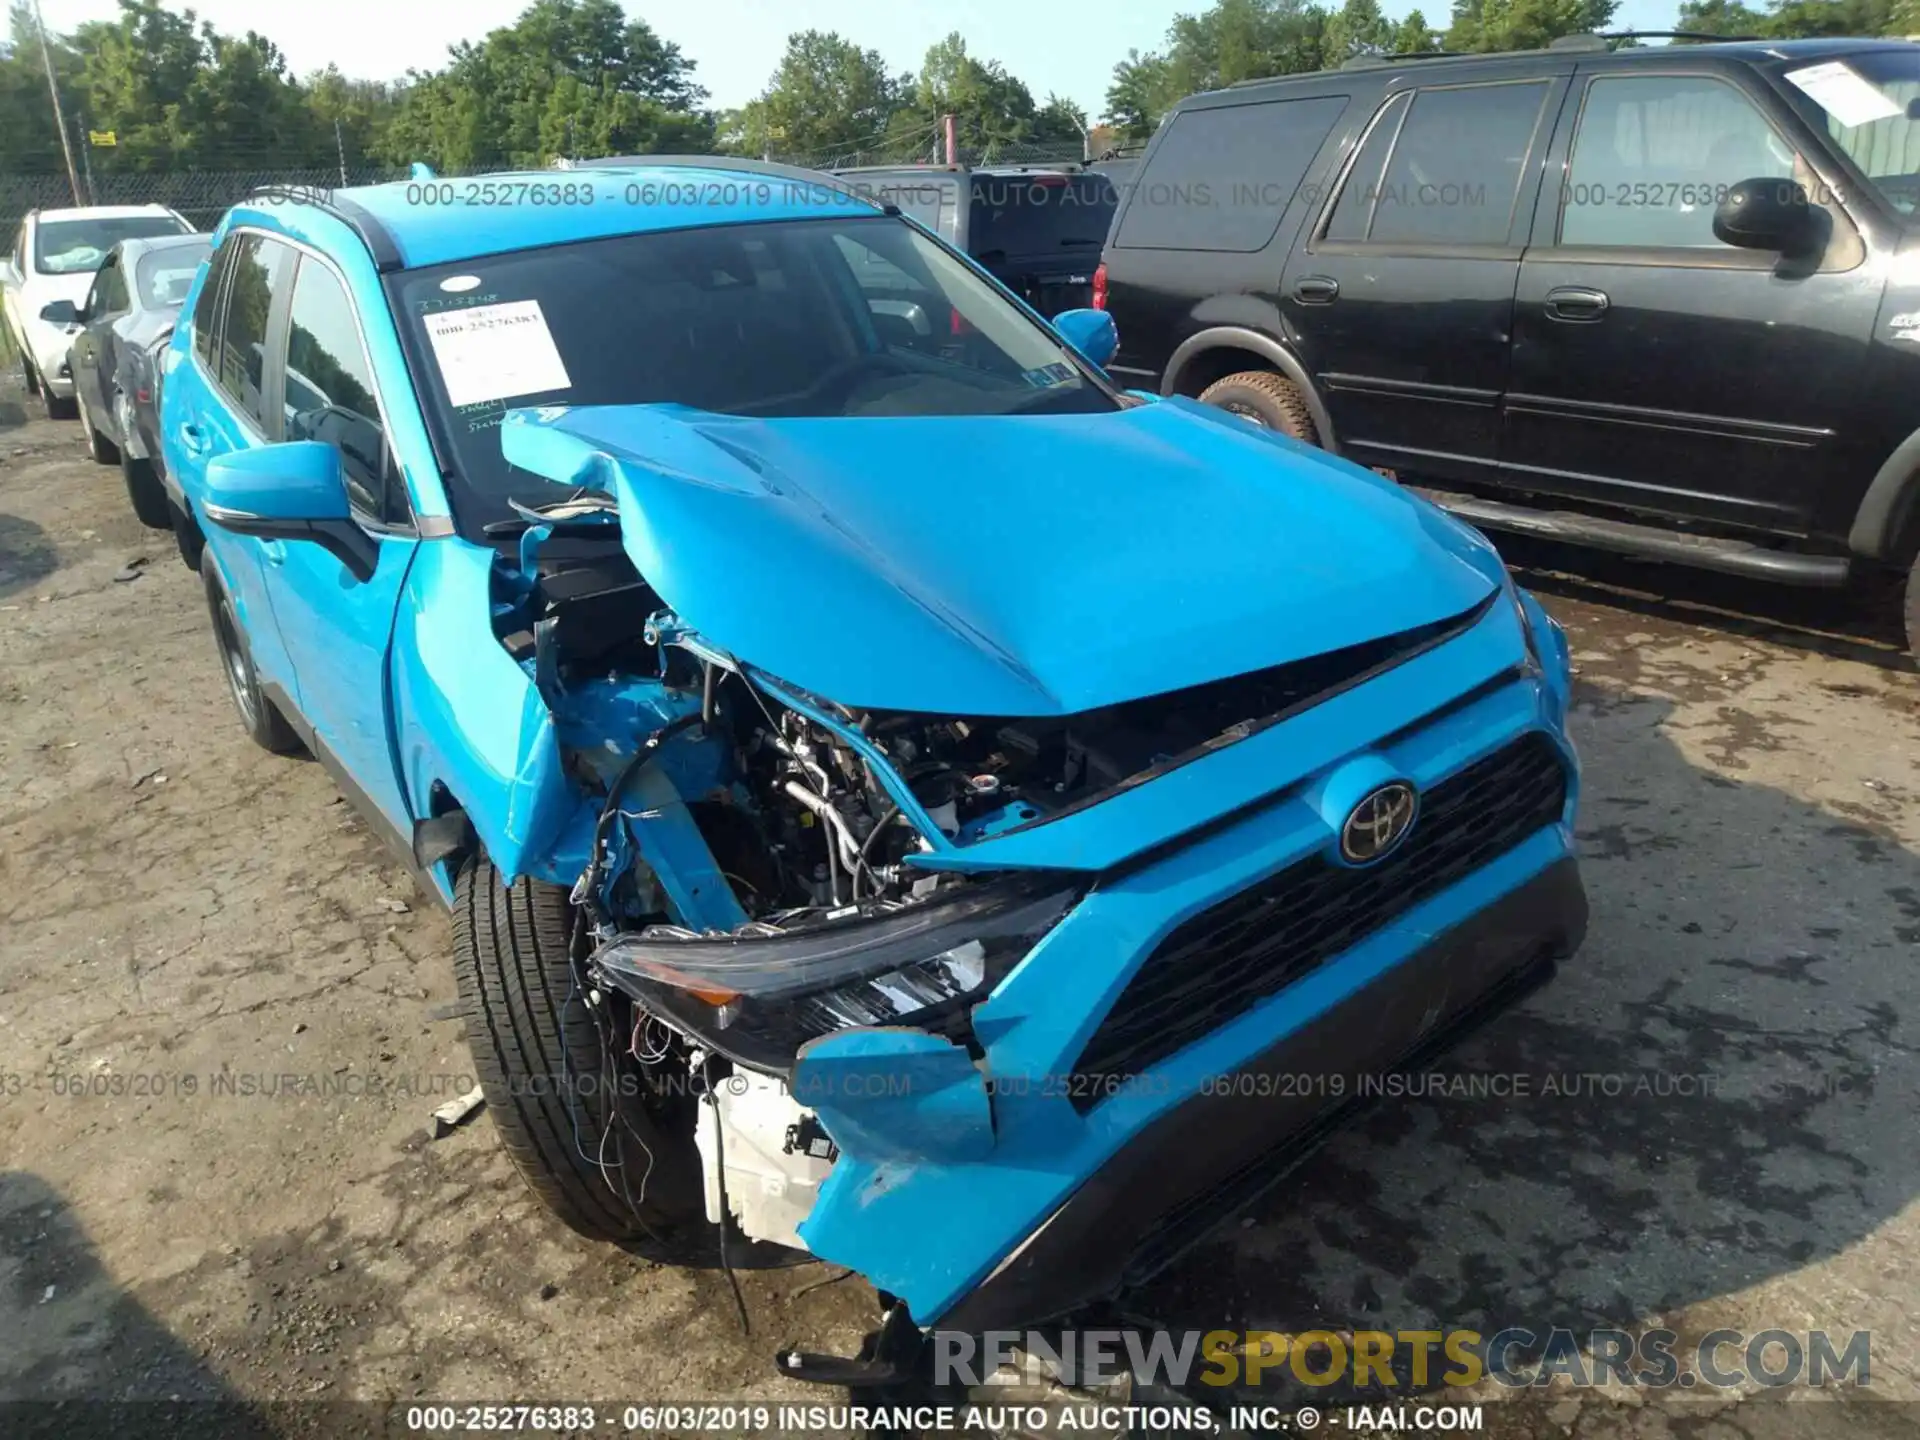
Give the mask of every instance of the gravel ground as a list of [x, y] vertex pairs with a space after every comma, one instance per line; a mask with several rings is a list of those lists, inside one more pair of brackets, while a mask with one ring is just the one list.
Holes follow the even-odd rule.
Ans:
[[[0, 1398], [221, 1396], [255, 1402], [324, 1399], [833, 1398], [774, 1376], [776, 1345], [852, 1352], [873, 1316], [871, 1292], [816, 1266], [742, 1276], [754, 1332], [743, 1337], [717, 1271], [665, 1269], [576, 1239], [536, 1208], [497, 1149], [486, 1118], [433, 1142], [425, 1122], [469, 1068], [451, 1001], [447, 925], [354, 817], [318, 766], [256, 751], [229, 712], [196, 579], [130, 515], [117, 472], [87, 463], [75, 425], [24, 419], [17, 388], [0, 400], [0, 1048], [0, 1104]], [[1258, 1212], [1128, 1303], [1135, 1315], [1179, 1327], [1418, 1329], [1552, 1325], [1873, 1331], [1872, 1397], [1819, 1410], [1833, 1433], [1919, 1434], [1920, 1378], [1914, 1343], [1920, 1224], [1912, 970], [1920, 937], [1920, 687], [1882, 621], [1856, 603], [1581, 560], [1578, 574], [1529, 574], [1574, 639], [1591, 935], [1559, 980], [1445, 1063], [1449, 1073], [1527, 1077], [1525, 1094], [1395, 1101], [1340, 1137]], [[1804, 1434], [1808, 1409], [1717, 1398], [1655, 1407], [1628, 1393], [1551, 1391], [1499, 1406], [1489, 1428], [1588, 1436]]]

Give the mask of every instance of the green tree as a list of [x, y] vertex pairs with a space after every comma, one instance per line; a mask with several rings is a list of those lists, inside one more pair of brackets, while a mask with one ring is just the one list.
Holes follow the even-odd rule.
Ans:
[[1404, 55], [1431, 52], [1441, 48], [1441, 36], [1433, 30], [1420, 10], [1414, 8], [1394, 27], [1389, 49], [1393, 54]]
[[1029, 89], [996, 61], [982, 61], [970, 53], [965, 40], [957, 30], [930, 47], [914, 80], [910, 99], [895, 117], [895, 134], [915, 135], [930, 131], [948, 113], [956, 117], [956, 139], [964, 149], [987, 152], [999, 146], [1031, 141], [1038, 110]]
[[1611, 21], [1619, 0], [1456, 0], [1444, 48], [1455, 51], [1492, 52], [1542, 48], [1563, 35], [1604, 31]]
[[730, 145], [751, 154], [800, 155], [831, 151], [854, 152], [875, 145], [884, 135], [906, 100], [912, 77], [891, 75], [878, 51], [861, 48], [836, 33], [810, 30], [790, 35], [781, 61], [763, 92], [727, 118], [725, 130]]
[[1336, 64], [1359, 55], [1376, 55], [1395, 49], [1396, 27], [1382, 13], [1377, 0], [1345, 0], [1343, 7], [1327, 21], [1325, 32], [1324, 57], [1327, 63]]
[[[65, 170], [60, 139], [52, 114], [39, 36], [29, 4], [15, 2], [9, 12], [8, 42], [0, 51], [0, 170], [30, 173], [56, 173]], [[59, 37], [51, 36], [50, 41], [56, 74], [59, 78], [64, 105], [76, 104], [80, 57]]]
[[1144, 141], [1153, 134], [1170, 105], [1182, 97], [1174, 93], [1170, 67], [1165, 57], [1159, 54], [1142, 55], [1137, 49], [1130, 49], [1126, 59], [1116, 63], [1106, 96], [1105, 119], [1129, 141]]
[[481, 42], [454, 45], [443, 70], [414, 75], [383, 143], [387, 157], [396, 161], [425, 160], [444, 170], [501, 164], [542, 165], [558, 156], [712, 150], [715, 140], [715, 117], [703, 107], [708, 94], [693, 80], [694, 63], [642, 21], [628, 21], [615, 0], [536, 0], [511, 25], [491, 31]]

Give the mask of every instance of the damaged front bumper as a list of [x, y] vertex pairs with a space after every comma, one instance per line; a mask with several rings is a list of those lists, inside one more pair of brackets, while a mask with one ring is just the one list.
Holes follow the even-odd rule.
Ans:
[[[1560, 731], [1565, 695], [1529, 666], [1470, 692], [1421, 724], [1348, 755], [1187, 844], [1136, 857], [1108, 872], [971, 1015], [980, 1064], [949, 1039], [909, 1030], [851, 1030], [812, 1042], [792, 1070], [792, 1091], [842, 1144], [840, 1156], [799, 1236], [820, 1258], [852, 1267], [907, 1305], [919, 1325], [980, 1329], [1030, 1324], [1106, 1292], [1178, 1240], [1222, 1219], [1351, 1098], [1358, 1083], [1490, 1011], [1531, 973], [1578, 948], [1586, 920], [1571, 836], [1578, 770]], [[1423, 813], [1400, 851], [1368, 870], [1339, 867], [1327, 858], [1341, 795], [1388, 774], [1409, 780], [1423, 796]]]

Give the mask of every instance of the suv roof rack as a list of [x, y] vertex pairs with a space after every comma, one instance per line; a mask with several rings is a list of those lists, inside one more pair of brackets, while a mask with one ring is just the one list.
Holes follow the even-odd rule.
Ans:
[[1338, 68], [1343, 71], [1373, 69], [1409, 61], [1439, 58], [1457, 58], [1467, 53], [1443, 50], [1432, 50], [1398, 54], [1366, 54], [1356, 55], [1343, 62]]
[[1606, 41], [1633, 39], [1673, 39], [1712, 43], [1754, 42], [1765, 38], [1757, 35], [1739, 34], [1726, 35], [1684, 30], [1658, 31], [1628, 30], [1630, 31], [1602, 32], [1593, 37]]
[[246, 201], [260, 200], [311, 205], [331, 215], [352, 229], [368, 248], [378, 272], [385, 273], [404, 268], [404, 259], [394, 238], [384, 225], [365, 208], [335, 192], [302, 185], [275, 184], [256, 188], [245, 197]]

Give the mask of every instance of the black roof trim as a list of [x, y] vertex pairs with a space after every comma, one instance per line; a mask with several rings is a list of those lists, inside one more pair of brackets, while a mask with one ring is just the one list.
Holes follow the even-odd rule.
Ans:
[[377, 271], [382, 274], [405, 268], [404, 257], [390, 231], [365, 208], [332, 192], [312, 187], [272, 185], [257, 189], [248, 195], [247, 200], [310, 205], [339, 219], [355, 232], [369, 250]]

